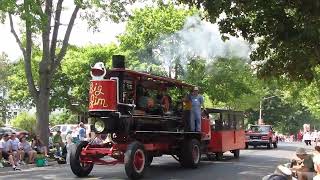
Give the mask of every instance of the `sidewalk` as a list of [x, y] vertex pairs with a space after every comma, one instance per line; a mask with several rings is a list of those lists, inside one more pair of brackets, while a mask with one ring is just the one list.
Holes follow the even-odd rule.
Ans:
[[[19, 167], [21, 170], [22, 171], [30, 169], [39, 168], [45, 168], [54, 166], [59, 165], [61, 165], [56, 162], [58, 161], [50, 160], [48, 162], [48, 166], [41, 167], [37, 167], [36, 164], [28, 164], [19, 166]], [[3, 167], [5, 168], [0, 168], [0, 175], [4, 173], [11, 172], [11, 173], [14, 172], [20, 172], [19, 170], [15, 171], [14, 171], [12, 167]]]

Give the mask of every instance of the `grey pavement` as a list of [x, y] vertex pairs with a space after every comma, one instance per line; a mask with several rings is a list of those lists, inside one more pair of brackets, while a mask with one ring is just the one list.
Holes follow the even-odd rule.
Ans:
[[[231, 153], [225, 153], [225, 157], [223, 161], [209, 161], [204, 157], [200, 165], [197, 169], [184, 169], [170, 156], [166, 156], [154, 158], [154, 160], [150, 168], [147, 169], [145, 174], [144, 179], [163, 180], [167, 179], [176, 180], [184, 179], [189, 180], [197, 179], [202, 180], [256, 180], [260, 179], [264, 176], [273, 172], [277, 165], [286, 163], [295, 156], [295, 149], [298, 147], [306, 147], [301, 143], [280, 143], [278, 149], [267, 149], [263, 147], [257, 149], [241, 150], [240, 159], [234, 159]], [[23, 169], [21, 172], [17, 171], [6, 171], [0, 170], [0, 179], [78, 179], [71, 171], [69, 165], [56, 165], [58, 164], [47, 167], [35, 167]], [[80, 178], [83, 179], [127, 179], [123, 165], [117, 165], [113, 166], [95, 166], [93, 170], [88, 178]], [[307, 151], [311, 152], [314, 148], [309, 146]]]

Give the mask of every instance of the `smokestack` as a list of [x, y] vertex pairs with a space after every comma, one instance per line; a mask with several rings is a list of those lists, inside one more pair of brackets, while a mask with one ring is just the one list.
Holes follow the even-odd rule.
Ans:
[[121, 55], [113, 55], [112, 58], [112, 67], [115, 68], [120, 68], [125, 69], [125, 56]]

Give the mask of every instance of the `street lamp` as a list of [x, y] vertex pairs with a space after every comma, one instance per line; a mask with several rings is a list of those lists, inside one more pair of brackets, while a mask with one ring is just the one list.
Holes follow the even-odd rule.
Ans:
[[259, 117], [259, 121], [262, 121], [262, 101], [268, 99], [276, 97], [277, 96], [269, 96], [271, 97], [262, 98], [264, 99], [260, 100], [260, 106]]

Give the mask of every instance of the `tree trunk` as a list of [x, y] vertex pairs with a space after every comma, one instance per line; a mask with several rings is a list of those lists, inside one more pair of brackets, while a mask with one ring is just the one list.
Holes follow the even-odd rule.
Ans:
[[48, 71], [44, 71], [45, 67], [42, 66], [42, 63], [40, 63], [40, 79], [39, 90], [39, 94], [38, 98], [36, 102], [37, 118], [37, 129], [38, 135], [40, 135], [41, 140], [46, 144], [44, 145], [48, 145], [49, 131], [49, 114], [50, 110], [49, 105], [49, 97], [50, 93], [49, 82], [49, 73]]
[[44, 94], [45, 93], [40, 93], [39, 96], [39, 98], [36, 104], [37, 116], [37, 130], [38, 134], [43, 142], [46, 144], [44, 145], [48, 145], [49, 131], [48, 126], [49, 128], [49, 96]]

